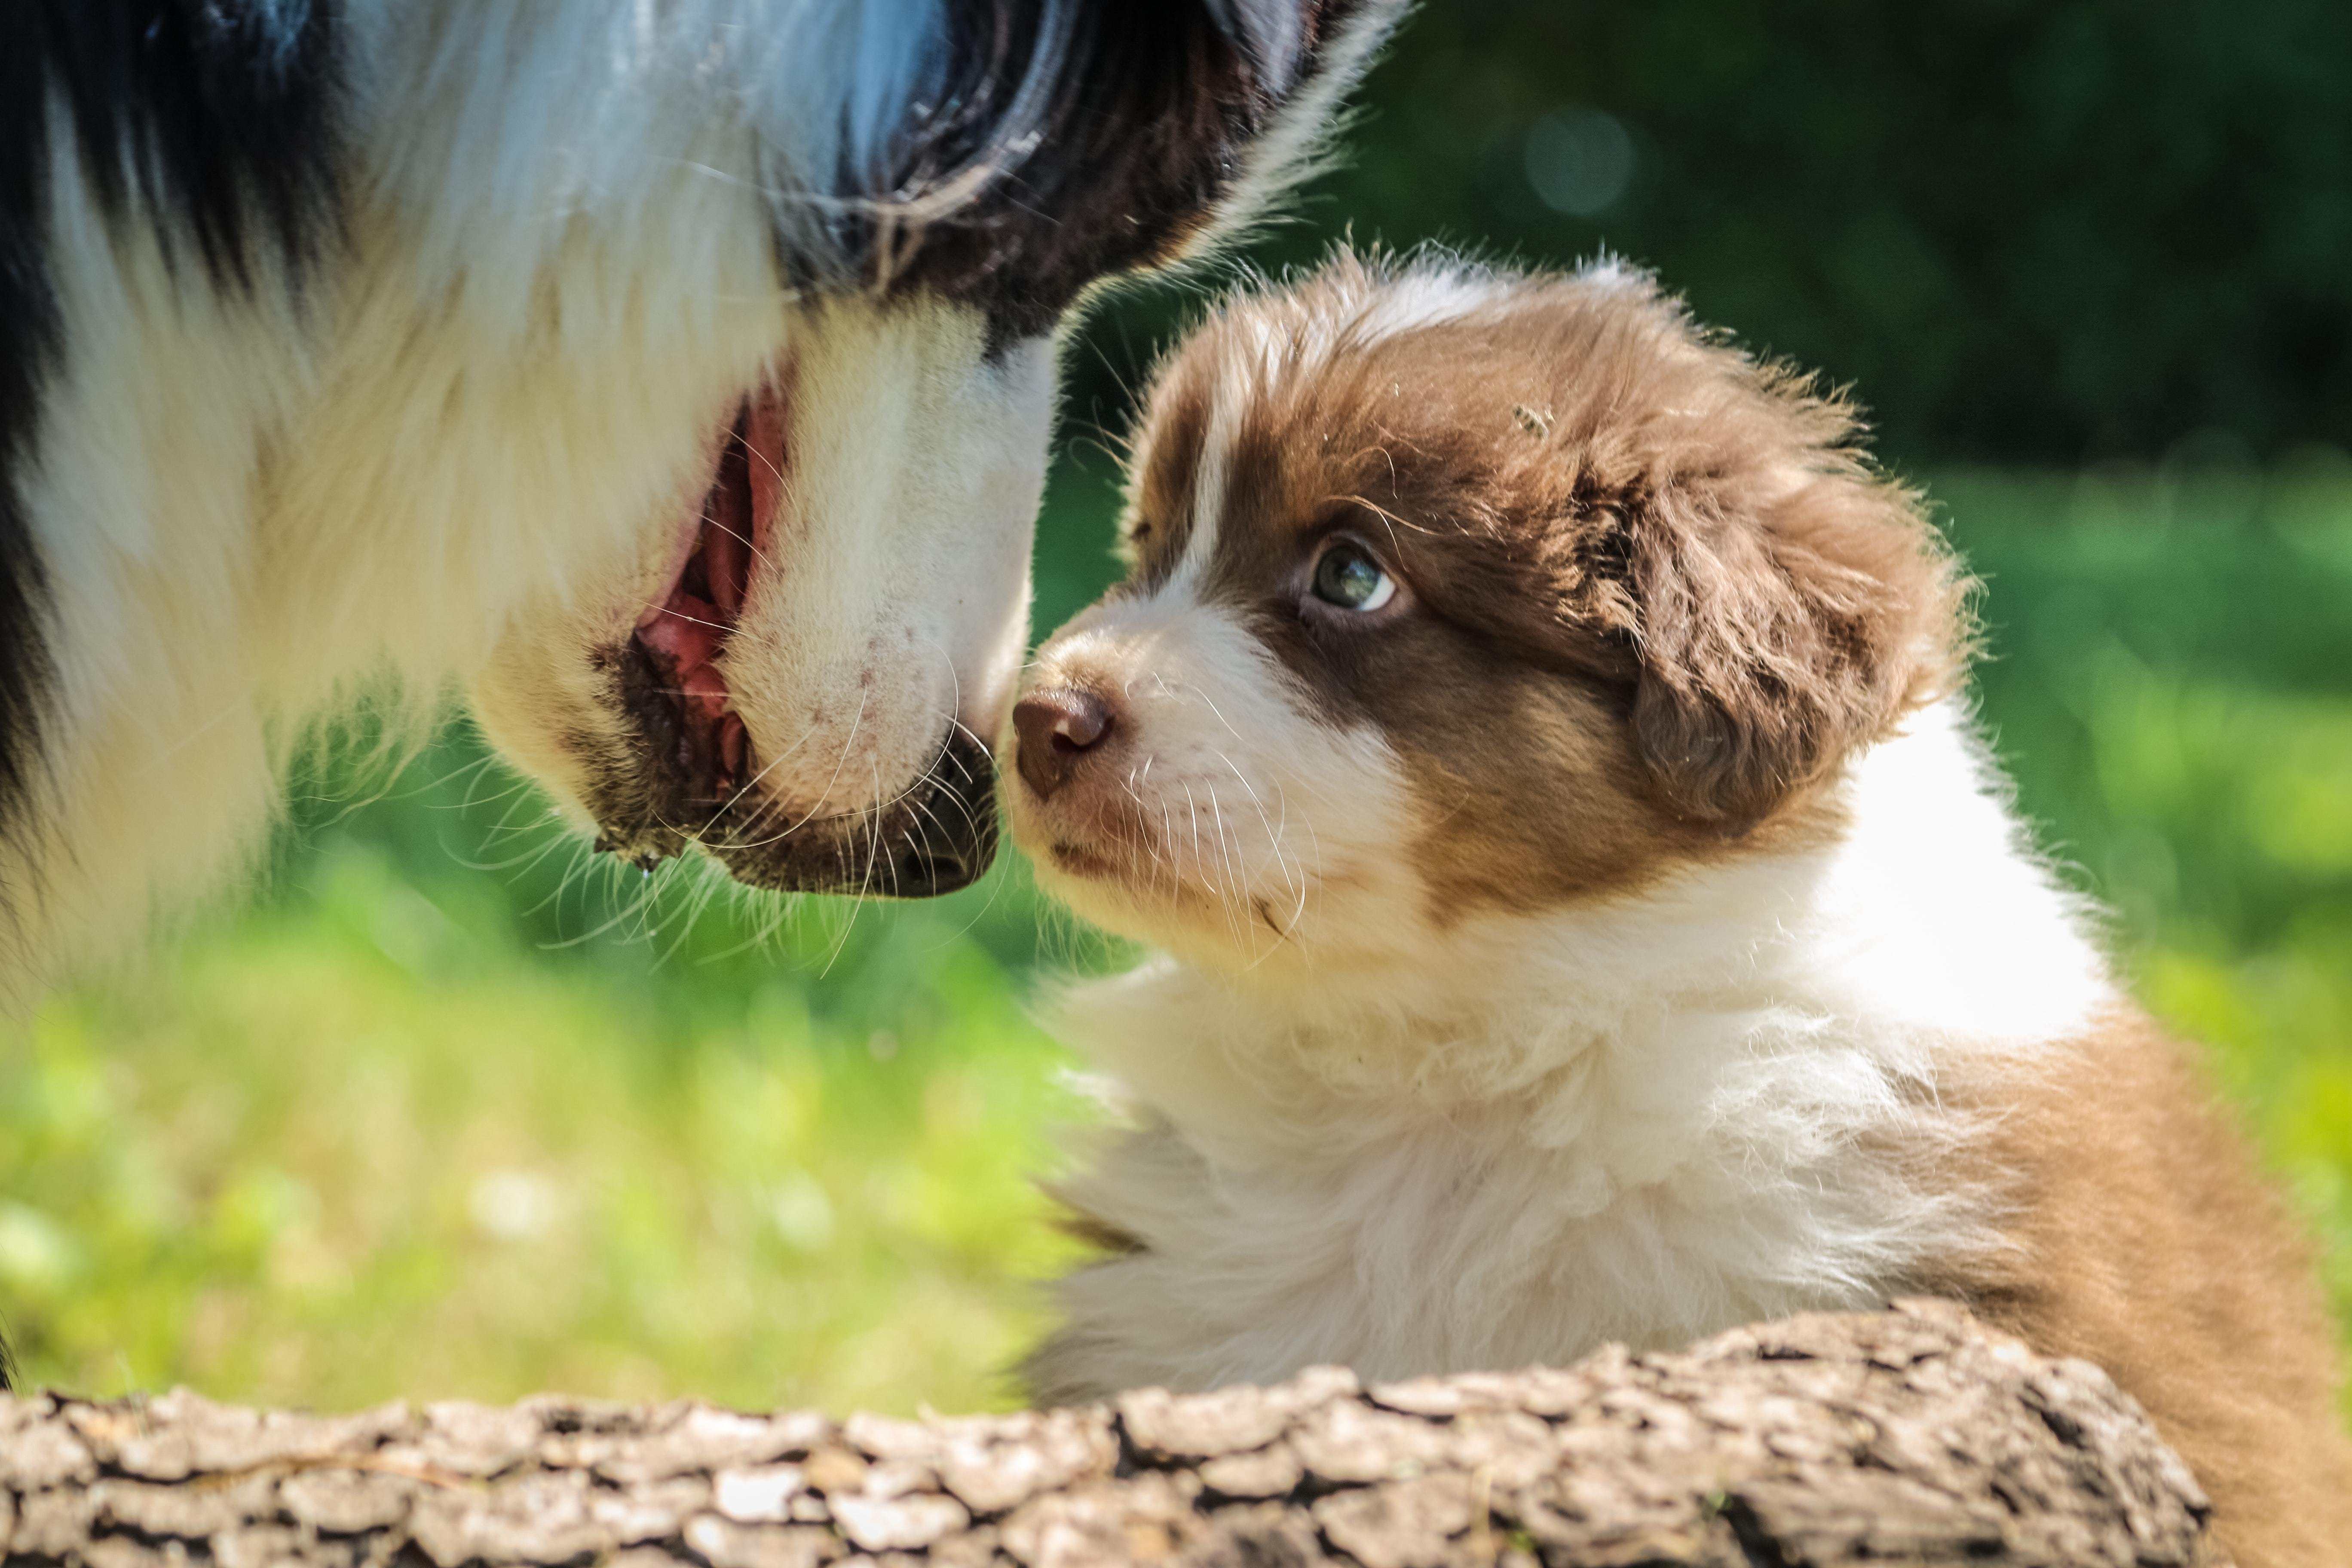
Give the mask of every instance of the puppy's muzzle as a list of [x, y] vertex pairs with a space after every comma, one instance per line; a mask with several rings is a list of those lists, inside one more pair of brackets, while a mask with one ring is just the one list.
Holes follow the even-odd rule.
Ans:
[[1076, 774], [1106, 754], [1116, 723], [1112, 707], [1099, 695], [1081, 689], [1066, 688], [1029, 693], [1019, 701], [1014, 711], [1018, 772], [1040, 800], [1050, 798]]

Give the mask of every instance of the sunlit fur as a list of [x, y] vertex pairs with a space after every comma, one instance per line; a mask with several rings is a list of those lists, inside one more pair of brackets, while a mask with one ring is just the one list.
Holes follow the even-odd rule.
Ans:
[[[897, 293], [844, 233], [936, 222], [1053, 153], [1034, 126], [1061, 81], [1077, 1], [1048, 0], [990, 141], [929, 190], [885, 190], [888, 211], [857, 205], [941, 94], [950, 7], [935, 0], [578, 0], [521, 6], [357, 0], [334, 8], [336, 198], [310, 263], [255, 245], [235, 274], [194, 264], [188, 237], [139, 195], [110, 213], [60, 101], [52, 108], [41, 250], [58, 321], [26, 450], [5, 474], [30, 524], [28, 574], [43, 607], [37, 728], [23, 737], [24, 798], [0, 803], [0, 1006], [26, 1002], [60, 963], [176, 910], [254, 849], [287, 761], [318, 722], [371, 689], [413, 722], [476, 679], [493, 733], [570, 806], [613, 718], [577, 698], [589, 647], [629, 628], [646, 586], [675, 567], [735, 407], [770, 380], [788, 380], [795, 420], [793, 531], [761, 566], [730, 672], [772, 796], [795, 815], [854, 811], [907, 792], [957, 725], [992, 734], [1012, 683], [1026, 610], [1025, 560], [1052, 420], [1050, 319], [992, 346], [986, 312], [942, 295]], [[1306, 82], [1251, 147], [1218, 148], [1222, 205], [1181, 218], [1195, 247], [1302, 169], [1396, 4], [1325, 6], [1332, 70], [1309, 69], [1293, 7], [1257, 1], [1217, 8], [1266, 78]], [[284, 12], [289, 35], [309, 7], [260, 5], [236, 14], [258, 37]]]
[[[1112, 739], [1046, 795], [1008, 769], [1007, 812], [1046, 889], [1091, 920], [1163, 950], [1129, 973], [1068, 985], [1046, 1009], [1053, 1027], [1097, 1067], [1105, 1118], [1055, 1192], [1104, 1256], [1055, 1286], [1062, 1321], [1026, 1367], [1040, 1398], [1075, 1401], [1143, 1384], [1194, 1390], [1338, 1362], [1373, 1378], [1573, 1361], [1612, 1340], [1649, 1349], [1801, 1309], [1868, 1308], [1910, 1289], [1950, 1290], [2046, 1350], [2107, 1363], [2205, 1477], [2237, 1560], [2277, 1568], [2326, 1562], [2347, 1495], [2327, 1330], [2306, 1258], [2218, 1112], [2116, 985], [2083, 904], [2039, 858], [1946, 675], [1753, 825], [1686, 836], [1655, 802], [1632, 812], [1633, 873], [1587, 892], [1543, 893], [1545, 867], [1478, 899], [1439, 890], [1448, 862], [1506, 833], [1431, 784], [1425, 715], [1473, 755], [1444, 756], [1454, 775], [1502, 780], [1523, 814], [1572, 811], [1580, 788], [1552, 759], [1623, 755], [1629, 703], [1605, 695], [1614, 680], [1562, 671], [1507, 733], [1444, 730], [1447, 693], [1345, 689], [1345, 677], [1275, 651], [1302, 577], [1235, 582], [1235, 531], [1282, 538], [1286, 520], [1232, 510], [1244, 460], [1299, 467], [1360, 433], [1341, 408], [1324, 424], [1282, 424], [1284, 398], [1385, 344], [1423, 367], [1367, 378], [1368, 395], [1400, 399], [1364, 501], [1394, 527], [1364, 530], [1412, 595], [1487, 524], [1397, 509], [1444, 442], [1415, 412], [1442, 391], [1475, 413], [1498, 453], [1551, 435], [1541, 401], [1462, 347], [1454, 327], [1581, 310], [1671, 328], [1558, 371], [1559, 388], [1603, 384], [1588, 451], [1632, 430], [1664, 431], [1643, 504], [1670, 505], [1676, 443], [1704, 476], [1825, 472], [1936, 562], [1939, 548], [1909, 493], [1806, 443], [1820, 426], [1801, 390], [1717, 349], [1720, 387], [1645, 403], [1639, 355], [1694, 352], [1702, 340], [1638, 277], [1519, 279], [1438, 259], [1389, 271], [1346, 258], [1298, 288], [1240, 296], [1173, 356], [1133, 452], [1131, 577], [1038, 652], [1029, 687], [1101, 693]], [[1745, 395], [1780, 403], [1789, 447], [1741, 454], [1716, 443]], [[1963, 655], [1964, 623], [1945, 616], [1942, 645], [1874, 650], [1940, 672]], [[1534, 679], [1499, 641], [1486, 657], [1493, 679]], [[2154, 1149], [2196, 1149], [2195, 1171], [2157, 1171]], [[1171, 444], [1200, 437], [1197, 466], [1158, 467]], [[1940, 595], [1933, 570], [1903, 592]]]

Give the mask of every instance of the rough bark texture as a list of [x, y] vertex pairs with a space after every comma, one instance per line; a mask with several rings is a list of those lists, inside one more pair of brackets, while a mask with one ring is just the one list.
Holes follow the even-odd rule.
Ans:
[[1190, 1397], [1140, 1391], [1103, 1408], [915, 1423], [798, 1413], [752, 1417], [691, 1403], [639, 1409], [541, 1398], [508, 1409], [446, 1404], [325, 1417], [219, 1407], [183, 1393], [146, 1402], [0, 1401], [0, 1542], [12, 1563], [280, 1563], [709, 1564], [712, 1568], [809, 1568], [846, 1560], [1055, 1568], [1134, 1562], [1267, 1567], [1331, 1562], [1370, 1568], [1690, 1565], [1768, 1568], [1874, 1563], [2147, 1567], [2219, 1563], [2197, 1485], [2130, 1402], [2095, 1367], [2039, 1358], [1941, 1304], [1907, 1304], [1885, 1314], [1811, 1317], [1737, 1331], [1672, 1356], [1604, 1352], [1573, 1368], [1363, 1387], [1346, 1372], [1312, 1372], [1286, 1385]]

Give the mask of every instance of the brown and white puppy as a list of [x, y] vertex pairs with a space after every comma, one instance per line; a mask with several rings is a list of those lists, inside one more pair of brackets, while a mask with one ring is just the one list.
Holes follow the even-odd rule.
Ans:
[[1377, 1377], [1572, 1360], [1608, 1341], [1664, 1347], [1752, 1319], [1945, 1290], [2044, 1350], [2095, 1359], [2147, 1405], [2213, 1493], [2221, 1538], [2249, 1566], [2347, 1561], [2352, 1499], [2328, 1326], [2303, 1247], [2186, 1058], [2119, 990], [2080, 906], [2029, 848], [1966, 710], [1967, 581], [1912, 493], [1869, 467], [1851, 410], [1706, 334], [1640, 274], [1521, 277], [1431, 259], [1397, 268], [1343, 256], [1302, 285], [1234, 299], [1173, 354], [1153, 392], [1134, 454], [1126, 581], [1046, 644], [1018, 708], [1008, 815], [1046, 887], [1083, 914], [1167, 954], [1067, 995], [1060, 1017], [1127, 1112], [1062, 1194], [1108, 1255], [1058, 1287], [1065, 1322], [1029, 1365], [1039, 1395], [1063, 1401], [1148, 1383], [1193, 1389], [1334, 1361]]

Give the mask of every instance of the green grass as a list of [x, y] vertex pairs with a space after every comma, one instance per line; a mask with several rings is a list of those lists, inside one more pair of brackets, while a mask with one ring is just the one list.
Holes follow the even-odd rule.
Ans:
[[1030, 1327], [1022, 1286], [1055, 1257], [1024, 1177], [1057, 1102], [1055, 1051], [1022, 1017], [1016, 977], [947, 917], [919, 910], [833, 960], [822, 932], [784, 942], [794, 966], [708, 975], [682, 957], [659, 969], [627, 952], [551, 956], [499, 931], [453, 921], [374, 848], [340, 840], [277, 907], [200, 939], [137, 983], [83, 989], [48, 1007], [1, 1075], [0, 1269], [32, 1378], [108, 1391], [173, 1382], [259, 1401], [343, 1405], [405, 1394], [509, 1398], [545, 1385], [642, 1399], [689, 1390], [739, 1402], [963, 1407], [999, 1402], [995, 1375]]
[[[1003, 1371], [1037, 1325], [1032, 1287], [1066, 1257], [1030, 1187], [1055, 1120], [1080, 1113], [1058, 1082], [1067, 1060], [1025, 1020], [1022, 1004], [1038, 967], [1117, 958], [1039, 910], [1016, 864], [971, 892], [930, 906], [772, 909], [691, 877], [619, 878], [536, 826], [538, 804], [488, 772], [458, 733], [369, 804], [305, 799], [268, 896], [154, 957], [60, 994], [0, 1049], [0, 1291], [29, 1378], [102, 1394], [185, 1382], [218, 1397], [344, 1406], [399, 1394], [507, 1399], [545, 1386], [635, 1399], [693, 1393], [742, 1404], [957, 1409], [1004, 1405]], [[1989, 586], [1983, 710], [2047, 843], [2116, 910], [2116, 942], [2145, 998], [2175, 1025], [2213, 1044], [2219, 1076], [2326, 1242], [2338, 1307], [2352, 1309], [2352, 477], [2311, 466], [2267, 476], [1945, 474], [1933, 487]], [[1107, 520], [1097, 482], [1082, 475], [1059, 489], [1041, 552], [1041, 621], [1057, 620], [1100, 582]]]

